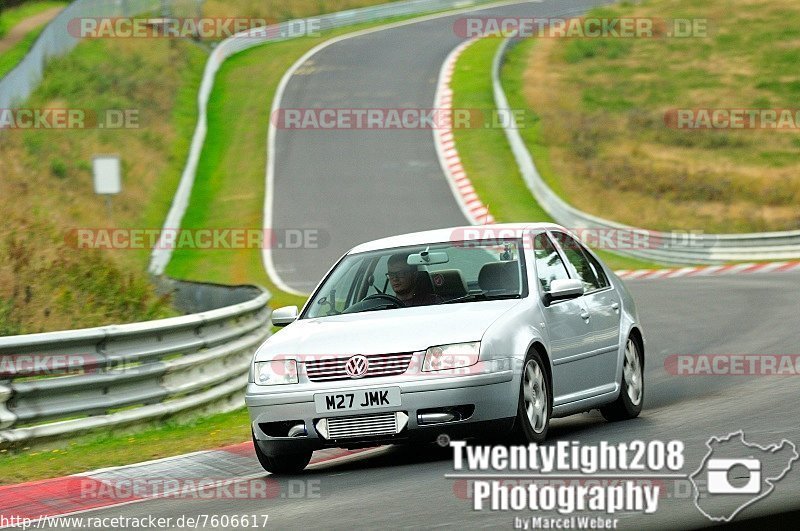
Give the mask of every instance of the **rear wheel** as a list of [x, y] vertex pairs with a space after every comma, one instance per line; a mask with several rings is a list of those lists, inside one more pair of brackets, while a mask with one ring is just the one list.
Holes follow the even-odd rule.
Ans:
[[605, 420], [612, 421], [628, 420], [636, 417], [641, 413], [644, 394], [644, 384], [641, 353], [633, 338], [628, 338], [626, 345], [623, 365], [622, 384], [620, 395], [615, 402], [599, 409]]
[[525, 443], [542, 443], [546, 438], [552, 411], [552, 396], [550, 379], [541, 357], [537, 352], [533, 351], [527, 355], [524, 363], [519, 394], [518, 411], [513, 434], [513, 439]]
[[271, 456], [264, 454], [260, 448], [254, 436], [253, 437], [253, 442], [256, 455], [262, 467], [268, 472], [275, 474], [294, 474], [300, 472], [309, 464], [313, 451], [306, 451], [298, 453], [286, 454]]

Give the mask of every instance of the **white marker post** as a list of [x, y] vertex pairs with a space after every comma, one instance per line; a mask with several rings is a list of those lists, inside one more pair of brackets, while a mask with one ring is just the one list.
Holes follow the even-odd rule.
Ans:
[[109, 219], [111, 223], [112, 209], [111, 196], [121, 192], [121, 165], [119, 155], [97, 155], [93, 157], [93, 173], [95, 194], [104, 195]]

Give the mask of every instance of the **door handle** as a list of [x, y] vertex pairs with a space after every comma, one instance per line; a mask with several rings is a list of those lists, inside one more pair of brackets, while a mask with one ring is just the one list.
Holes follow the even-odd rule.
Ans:
[[614, 301], [611, 306], [614, 311], [617, 312], [619, 311], [619, 307], [620, 307], [619, 303], [615, 302]]
[[584, 310], [582, 310], [580, 314], [581, 318], [585, 319], [583, 320], [587, 320], [590, 318], [590, 314]]

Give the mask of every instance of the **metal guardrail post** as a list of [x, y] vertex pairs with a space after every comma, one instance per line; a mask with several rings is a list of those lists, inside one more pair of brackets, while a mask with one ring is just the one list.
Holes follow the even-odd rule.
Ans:
[[670, 246], [663, 243], [673, 241], [672, 234], [629, 226], [583, 212], [567, 203], [552, 190], [537, 171], [533, 158], [520, 134], [500, 79], [500, 72], [508, 49], [514, 38], [508, 38], [502, 44], [495, 55], [491, 72], [495, 105], [496, 109], [508, 117], [504, 124], [504, 130], [520, 172], [533, 196], [547, 213], [558, 223], [572, 229], [587, 229], [618, 230], [646, 235], [650, 241], [662, 243], [651, 248], [614, 249], [617, 253], [668, 264], [717, 264], [734, 261], [787, 260], [800, 258], [800, 230], [776, 232], [740, 234], [698, 234], [690, 244]]
[[268, 301], [271, 295], [265, 290], [255, 289], [256, 297], [233, 305], [185, 316], [146, 322], [18, 336], [0, 337], [0, 448], [39, 439], [73, 435], [99, 428], [109, 428], [157, 419], [167, 415], [203, 408], [217, 401], [226, 400], [226, 409], [241, 405], [253, 353], [270, 334]]

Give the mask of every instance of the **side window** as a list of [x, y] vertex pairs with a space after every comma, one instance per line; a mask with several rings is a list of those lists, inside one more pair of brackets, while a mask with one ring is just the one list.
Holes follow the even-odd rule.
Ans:
[[608, 282], [604, 275], [598, 279], [598, 274], [602, 274], [602, 270], [598, 271], [599, 263], [596, 268], [589, 259], [588, 255], [583, 249], [580, 243], [570, 236], [561, 232], [557, 232], [553, 234], [561, 246], [568, 261], [584, 284], [584, 288], [587, 293], [607, 286]]
[[587, 258], [595, 276], [599, 282], [599, 286], [601, 289], [609, 286], [610, 283], [602, 267], [598, 261], [591, 254], [587, 252], [583, 248], [583, 253]]
[[569, 278], [565, 265], [556, 250], [553, 244], [545, 233], [541, 233], [534, 238], [534, 254], [536, 265], [537, 274], [540, 284], [545, 292], [550, 291], [550, 285], [553, 280]]

